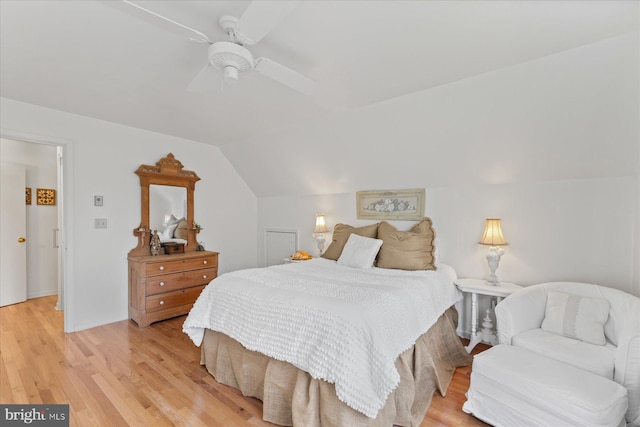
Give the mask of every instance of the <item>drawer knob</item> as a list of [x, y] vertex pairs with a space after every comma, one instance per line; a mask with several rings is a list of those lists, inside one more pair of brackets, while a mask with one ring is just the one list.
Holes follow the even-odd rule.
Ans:
[[207, 277], [207, 275], [203, 275], [203, 279], [206, 279]]
[[159, 304], [161, 305], [161, 306], [165, 304], [165, 303], [162, 299]]
[[160, 267], [159, 265], [159, 270], [162, 271], [166, 268], [165, 267], [161, 265]]
[[165, 283], [164, 282], [160, 282], [159, 284], [161, 287], [165, 285]]
[[204, 260], [203, 263], [204, 264], [206, 265], [208, 263], [207, 260]]

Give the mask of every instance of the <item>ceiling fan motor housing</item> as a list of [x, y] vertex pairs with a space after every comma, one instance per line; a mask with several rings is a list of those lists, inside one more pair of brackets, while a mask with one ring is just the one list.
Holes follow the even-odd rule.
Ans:
[[224, 72], [225, 78], [239, 79], [237, 75], [250, 71], [254, 68], [254, 61], [253, 56], [249, 50], [232, 42], [222, 41], [214, 43], [209, 46], [208, 53], [209, 63], [215, 68]]

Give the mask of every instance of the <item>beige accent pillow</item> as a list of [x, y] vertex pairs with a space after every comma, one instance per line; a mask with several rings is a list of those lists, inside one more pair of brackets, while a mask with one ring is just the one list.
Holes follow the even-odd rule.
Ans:
[[174, 235], [175, 238], [184, 239], [182, 240], [187, 240], [188, 229], [188, 225], [186, 220], [184, 220], [180, 222], [175, 230]]
[[334, 260], [338, 260], [349, 237], [353, 233], [364, 237], [373, 238], [377, 238], [378, 223], [357, 228], [346, 224], [336, 224], [333, 231], [332, 242], [322, 256], [324, 258]]
[[432, 227], [432, 223], [430, 218], [425, 218], [407, 231], [399, 231], [392, 225], [384, 221], [379, 224], [378, 231], [378, 238], [383, 240], [383, 244], [379, 252], [376, 267], [392, 269], [413, 270], [436, 270], [435, 263], [435, 232]]

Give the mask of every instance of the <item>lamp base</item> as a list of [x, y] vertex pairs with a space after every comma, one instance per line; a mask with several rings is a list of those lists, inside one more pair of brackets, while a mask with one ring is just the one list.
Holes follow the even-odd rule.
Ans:
[[324, 233], [314, 233], [314, 237], [315, 237], [317, 241], [318, 251], [318, 256], [322, 256], [324, 249], [325, 244], [325, 240]]
[[499, 283], [496, 273], [495, 273], [499, 265], [500, 259], [504, 253], [504, 249], [497, 247], [491, 246], [486, 256], [490, 272], [487, 282], [490, 285], [497, 286]]

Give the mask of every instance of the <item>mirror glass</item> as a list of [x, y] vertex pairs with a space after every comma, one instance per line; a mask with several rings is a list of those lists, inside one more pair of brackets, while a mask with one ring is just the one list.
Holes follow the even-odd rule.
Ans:
[[158, 230], [161, 234], [171, 215], [173, 215], [178, 219], [187, 217], [187, 188], [181, 187], [153, 184], [149, 186], [149, 223], [151, 230]]

